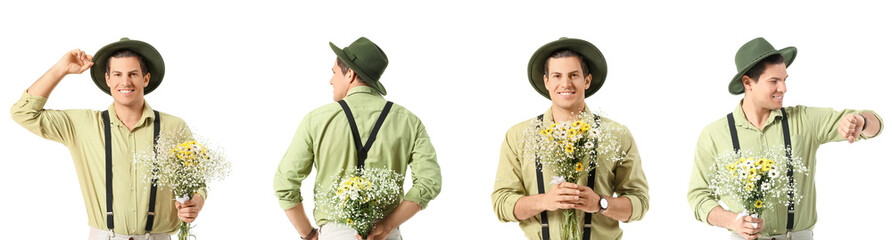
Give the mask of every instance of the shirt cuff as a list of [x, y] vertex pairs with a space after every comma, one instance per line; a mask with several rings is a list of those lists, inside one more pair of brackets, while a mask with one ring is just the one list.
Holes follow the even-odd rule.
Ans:
[[425, 194], [421, 193], [421, 192], [414, 188], [411, 188], [406, 194], [403, 198], [404, 200], [414, 202], [418, 204], [424, 209], [426, 208], [428, 203], [428, 202], [433, 198], [424, 196]]
[[623, 195], [629, 199], [631, 204], [632, 210], [629, 220], [625, 221], [627, 224], [627, 222], [638, 221], [642, 219], [646, 210], [643, 208], [644, 204], [642, 203], [642, 199], [637, 196], [633, 195]]
[[302, 202], [302, 198], [300, 197], [299, 197], [295, 200], [297, 201], [291, 200], [287, 200], [279, 199], [279, 203], [281, 208], [286, 210], [289, 209], [290, 209], [296, 206]]
[[32, 110], [37, 111], [43, 110], [45, 105], [47, 101], [46, 97], [29, 94], [26, 89], [22, 95], [21, 99], [16, 103], [15, 107], [23, 109], [28, 109]]
[[503, 203], [498, 207], [497, 211], [499, 211], [499, 217], [501, 221], [506, 222], [519, 222], [520, 220], [515, 216], [514, 211], [517, 203], [522, 196], [521, 195], [511, 194], [513, 195], [506, 196]]
[[715, 207], [720, 206], [717, 201], [713, 200], [710, 199], [703, 202], [696, 211], [696, 219], [712, 226], [712, 224], [708, 222], [708, 217], [710, 213]]

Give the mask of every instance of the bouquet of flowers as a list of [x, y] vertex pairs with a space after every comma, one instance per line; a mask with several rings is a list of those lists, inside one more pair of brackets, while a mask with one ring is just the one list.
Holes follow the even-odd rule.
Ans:
[[367, 168], [356, 170], [348, 174], [332, 176], [332, 185], [326, 188], [320, 184], [318, 188], [324, 190], [319, 194], [315, 195], [315, 199], [335, 221], [345, 224], [357, 231], [360, 236], [366, 238], [371, 231], [377, 221], [382, 219], [398, 205], [402, 197], [403, 176], [390, 169]]
[[791, 199], [795, 203], [802, 199], [796, 192], [798, 183], [794, 180], [791, 185], [787, 172], [791, 167], [794, 173], [807, 174], [806, 167], [799, 157], [788, 158], [784, 147], [766, 148], [761, 151], [746, 151], [732, 152], [717, 156], [715, 163], [711, 168], [712, 173], [709, 180], [709, 187], [712, 191], [715, 198], [726, 202], [730, 200], [737, 204], [744, 210], [737, 218], [747, 215], [758, 217], [764, 210], [773, 208], [778, 202], [788, 207]]
[[[138, 167], [145, 169], [144, 181], [152, 183], [159, 188], [167, 187], [171, 189], [177, 201], [183, 203], [188, 200], [201, 189], [206, 188], [208, 182], [221, 180], [229, 174], [230, 164], [225, 158], [221, 148], [208, 148], [207, 141], [194, 137], [189, 129], [180, 129], [175, 131], [161, 134], [156, 145], [134, 155], [134, 164]], [[191, 223], [182, 222], [179, 229], [178, 239], [184, 240], [190, 237]]]
[[[583, 176], [598, 166], [598, 159], [591, 159], [597, 153], [599, 159], [608, 159], [615, 161], [622, 159], [626, 155], [621, 150], [620, 146], [614, 134], [621, 128], [607, 124], [602, 124], [600, 118], [596, 118], [591, 114], [578, 114], [575, 121], [559, 122], [546, 126], [542, 121], [534, 120], [532, 127], [525, 134], [524, 139], [528, 154], [534, 154], [526, 159], [538, 159], [544, 168], [550, 169], [554, 174], [554, 179], [550, 184], [558, 184], [562, 182], [570, 182], [575, 183]], [[567, 209], [563, 210], [562, 240], [575, 240], [582, 239], [576, 209]], [[584, 161], [588, 155], [590, 159], [588, 162]]]

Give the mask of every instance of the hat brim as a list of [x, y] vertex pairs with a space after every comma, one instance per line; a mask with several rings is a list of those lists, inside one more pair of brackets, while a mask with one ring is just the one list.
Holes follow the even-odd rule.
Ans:
[[382, 84], [380, 83], [379, 79], [369, 77], [364, 71], [356, 66], [352, 58], [347, 56], [341, 48], [338, 48], [334, 43], [330, 42], [330, 46], [333, 51], [339, 59], [343, 62], [351, 69], [359, 75], [363, 82], [367, 84], [371, 87], [377, 90], [382, 95], [386, 95], [386, 90]]
[[152, 46], [145, 42], [134, 40], [123, 40], [106, 45], [98, 50], [93, 57], [94, 65], [90, 68], [93, 81], [104, 93], [111, 95], [110, 90], [106, 82], [105, 76], [109, 58], [114, 53], [121, 50], [130, 50], [140, 55], [145, 63], [151, 76], [149, 83], [144, 90], [144, 94], [149, 94], [159, 86], [163, 79], [165, 71], [164, 61], [159, 52]]
[[734, 95], [738, 95], [744, 93], [744, 87], [742, 82], [742, 78], [745, 74], [749, 70], [761, 61], [766, 58], [776, 54], [780, 54], [784, 59], [786, 67], [790, 66], [794, 60], [797, 54], [797, 48], [792, 46], [775, 51], [768, 52], [757, 58], [736, 74], [729, 84], [728, 87], [729, 92]]
[[545, 76], [544, 69], [546, 60], [551, 54], [557, 51], [566, 49], [577, 53], [583, 57], [588, 66], [589, 71], [592, 76], [592, 81], [585, 93], [586, 98], [592, 95], [600, 89], [605, 81], [607, 73], [607, 67], [606, 60], [598, 48], [589, 42], [579, 39], [566, 38], [551, 42], [539, 48], [532, 56], [528, 65], [528, 75], [529, 81], [536, 91], [546, 98], [550, 99], [549, 92], [545, 85], [543, 77]]

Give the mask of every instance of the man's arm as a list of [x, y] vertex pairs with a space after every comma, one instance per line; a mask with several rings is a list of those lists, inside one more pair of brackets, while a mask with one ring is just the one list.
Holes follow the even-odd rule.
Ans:
[[617, 133], [621, 145], [622, 151], [625, 154], [616, 164], [613, 190], [619, 197], [605, 196], [597, 196], [586, 186], [584, 186], [583, 197], [585, 199], [582, 206], [578, 208], [588, 212], [597, 212], [600, 208], [600, 197], [607, 199], [608, 207], [602, 214], [614, 220], [627, 222], [641, 220], [649, 208], [649, 203], [648, 184], [642, 166], [642, 162], [639, 155], [635, 141], [630, 132], [623, 125], [621, 132]]
[[367, 238], [369, 240], [382, 239], [386, 239], [391, 232], [413, 216], [422, 209], [421, 205], [414, 202], [403, 200], [397, 208], [383, 219], [375, 224]]
[[[708, 222], [709, 224], [729, 229], [740, 235], [742, 237], [748, 240], [756, 239], [759, 236], [759, 232], [764, 228], [763, 220], [749, 216], [738, 217], [738, 214], [726, 210], [719, 206], [714, 207], [708, 215]], [[758, 227], [753, 227], [753, 223], [757, 224]]]
[[838, 131], [841, 137], [847, 139], [849, 143], [854, 143], [859, 137], [870, 138], [875, 137], [880, 131], [882, 127], [882, 122], [878, 116], [873, 112], [869, 111], [865, 111], [859, 114], [855, 113], [851, 113], [844, 115], [838, 124]]
[[312, 170], [314, 160], [313, 145], [313, 140], [310, 133], [311, 120], [309, 114], [301, 121], [289, 147], [281, 161], [274, 176], [273, 187], [281, 208], [285, 210], [285, 212], [292, 224], [301, 236], [305, 237], [313, 228], [303, 208], [300, 189], [302, 181], [309, 175]]
[[27, 90], [30, 94], [47, 98], [59, 82], [68, 74], [80, 74], [90, 68], [93, 64], [91, 55], [87, 55], [84, 51], [77, 49], [67, 53]]
[[[302, 202], [293, 207], [285, 210], [287, 216], [291, 223], [298, 232], [301, 237], [303, 238], [308, 236], [314, 228], [309, 220], [302, 204]], [[317, 234], [309, 239], [314, 239], [318, 238], [318, 234]]]

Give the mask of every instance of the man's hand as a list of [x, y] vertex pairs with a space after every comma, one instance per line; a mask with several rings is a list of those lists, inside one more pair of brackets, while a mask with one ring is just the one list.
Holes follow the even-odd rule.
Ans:
[[[733, 231], [741, 236], [745, 239], [750, 240], [755, 239], [759, 237], [759, 233], [763, 228], [763, 220], [749, 216], [743, 216], [736, 219], [735, 220], [730, 227]], [[758, 227], [753, 227], [752, 223], [756, 223]]]
[[542, 195], [542, 199], [539, 203], [543, 210], [554, 211], [558, 209], [570, 209], [576, 207], [576, 203], [582, 200], [580, 196], [581, 192], [579, 189], [580, 185], [563, 181], [553, 188], [548, 192]]
[[577, 188], [580, 192], [579, 196], [579, 200], [575, 201], [571, 201], [575, 206], [574, 208], [587, 212], [592, 213], [598, 212], [600, 209], [600, 202], [601, 196], [595, 193], [592, 189], [587, 186], [577, 184]]
[[[393, 225], [388, 223], [388, 221], [383, 221], [383, 220], [376, 223], [367, 238], [369, 240], [378, 240], [378, 239], [382, 240], [386, 239], [389, 235], [395, 228]], [[361, 236], [357, 235], [357, 240], [362, 240]]]
[[65, 54], [54, 67], [62, 71], [60, 72], [66, 75], [69, 74], [80, 74], [87, 70], [94, 64], [92, 61], [92, 56], [87, 54], [79, 49], [75, 49]]
[[848, 142], [851, 143], [855, 142], [860, 136], [865, 123], [865, 120], [863, 116], [859, 114], [846, 114], [840, 122], [839, 121], [838, 131], [841, 136], [848, 139]]
[[178, 210], [178, 216], [183, 222], [191, 223], [197, 218], [198, 214], [202, 209], [204, 204], [204, 200], [202, 196], [198, 194], [195, 194], [192, 199], [188, 200], [183, 203], [175, 202], [175, 205]]

